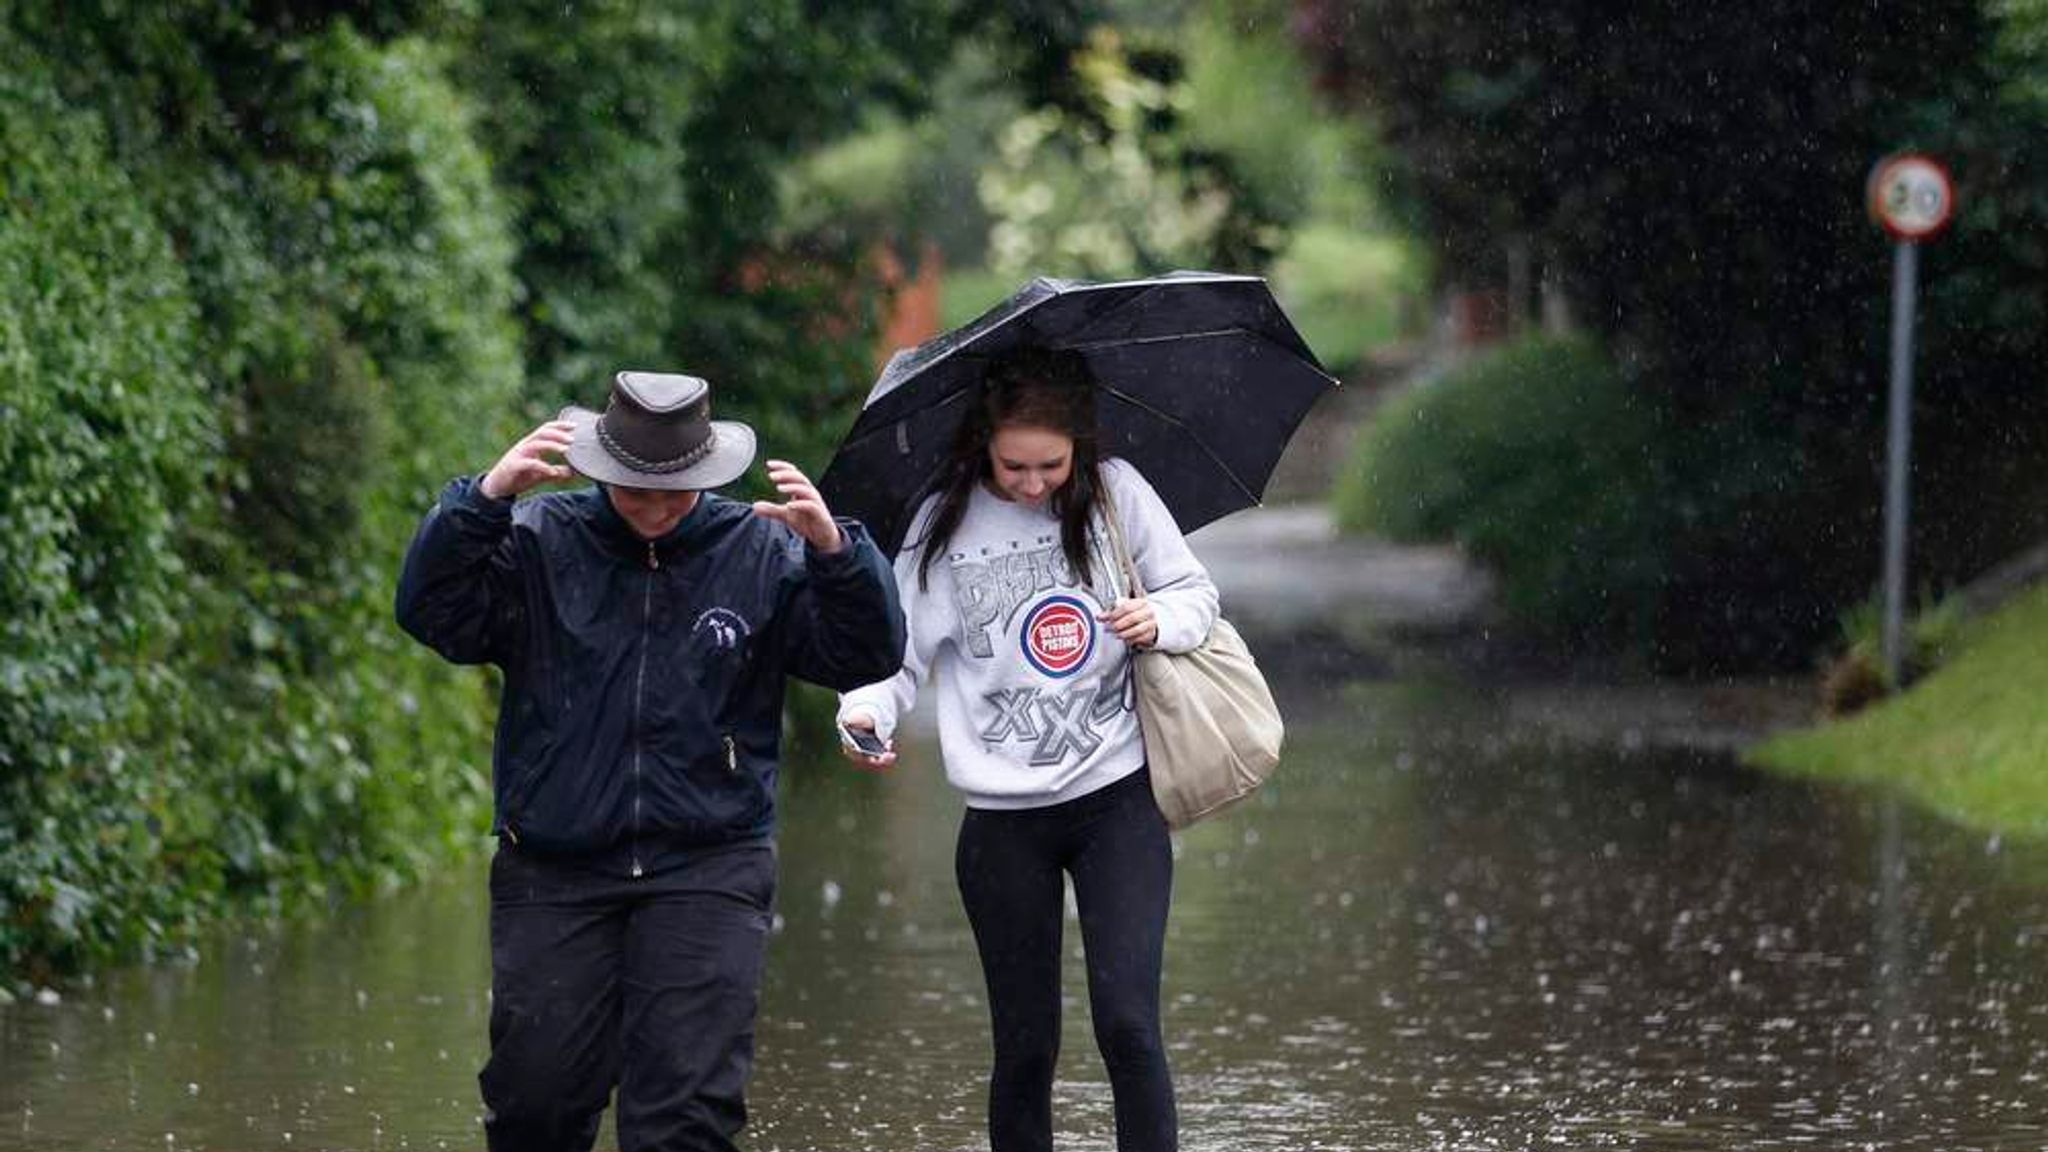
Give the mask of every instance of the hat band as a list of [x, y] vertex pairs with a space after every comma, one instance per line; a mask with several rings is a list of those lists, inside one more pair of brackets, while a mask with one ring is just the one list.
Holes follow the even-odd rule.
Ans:
[[666, 474], [682, 471], [700, 462], [713, 450], [717, 442], [715, 426], [700, 444], [682, 455], [666, 461], [647, 461], [628, 450], [606, 428], [604, 421], [600, 420], [596, 424], [597, 437], [608, 453], [634, 471], [652, 474]]

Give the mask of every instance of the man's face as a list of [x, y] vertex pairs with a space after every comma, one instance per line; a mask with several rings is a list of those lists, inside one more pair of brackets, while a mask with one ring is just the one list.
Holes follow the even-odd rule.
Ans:
[[648, 540], [658, 539], [673, 530], [694, 507], [700, 495], [697, 491], [675, 491], [632, 488], [608, 484], [605, 489], [614, 508], [641, 538]]

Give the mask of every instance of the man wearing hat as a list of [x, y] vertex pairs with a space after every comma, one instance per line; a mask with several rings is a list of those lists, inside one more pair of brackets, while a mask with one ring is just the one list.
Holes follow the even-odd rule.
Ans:
[[[739, 477], [754, 459], [755, 435], [746, 425], [709, 419], [709, 385], [693, 376], [620, 372], [603, 414], [572, 408], [523, 437], [485, 475], [452, 481], [422, 522], [403, 564], [396, 604], [401, 627], [454, 663], [495, 663], [504, 673], [493, 760], [495, 856], [491, 867], [491, 1056], [479, 1077], [490, 1149], [589, 1150], [614, 1088], [621, 1150], [727, 1150], [746, 1119], [743, 1091], [752, 1063], [754, 1018], [774, 888], [775, 798], [785, 674], [843, 691], [893, 675], [906, 645], [891, 568], [859, 524], [833, 518], [810, 481], [788, 462], [766, 462], [782, 502], [735, 503], [708, 492]], [[514, 499], [574, 471], [596, 487]]]

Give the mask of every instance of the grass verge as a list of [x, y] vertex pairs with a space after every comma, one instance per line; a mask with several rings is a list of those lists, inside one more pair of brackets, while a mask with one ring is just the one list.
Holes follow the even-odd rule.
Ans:
[[1754, 767], [1794, 775], [1890, 787], [1964, 825], [2017, 837], [2048, 839], [2048, 646], [2048, 587], [2040, 587], [1965, 628], [1956, 657], [1907, 691], [1845, 720], [1774, 737], [1748, 750], [1743, 759]]

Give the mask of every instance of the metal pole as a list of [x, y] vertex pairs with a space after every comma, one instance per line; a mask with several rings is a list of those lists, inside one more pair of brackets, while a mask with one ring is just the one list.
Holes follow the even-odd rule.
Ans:
[[1899, 687], [1904, 651], [1903, 620], [1905, 595], [1908, 476], [1911, 423], [1912, 349], [1916, 299], [1917, 244], [1902, 240], [1895, 247], [1888, 463], [1885, 518], [1883, 661], [1893, 687]]

